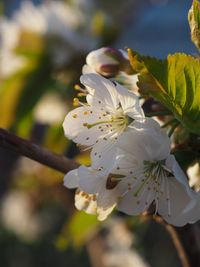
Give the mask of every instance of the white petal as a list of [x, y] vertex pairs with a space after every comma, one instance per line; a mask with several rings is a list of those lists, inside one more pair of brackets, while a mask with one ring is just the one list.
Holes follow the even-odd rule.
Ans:
[[[128, 131], [123, 133], [120, 137], [118, 145], [121, 150], [124, 151], [125, 158], [123, 159], [126, 160], [126, 158], [128, 158], [128, 155], [132, 155], [132, 158], [138, 158], [142, 164], [144, 160], [150, 160], [148, 150], [147, 151], [149, 140], [147, 144], [146, 143], [144, 137], [143, 130], [139, 130], [137, 133], [135, 130], [130, 130]], [[126, 156], [127, 153], [127, 157]]]
[[[106, 127], [106, 123], [102, 123], [106, 120], [106, 118], [102, 116], [103, 112], [102, 110], [101, 113], [96, 109], [92, 109], [89, 107], [80, 107], [75, 109], [68, 113], [64, 120], [63, 125], [65, 136], [77, 143], [81, 144], [82, 145], [90, 146], [94, 144], [101, 136], [105, 136], [109, 133], [109, 129]], [[97, 125], [90, 128], [89, 128], [85, 125], [89, 124], [91, 125], [93, 124], [99, 123], [102, 122], [101, 126], [101, 127], [97, 124]]]
[[92, 88], [95, 90], [93, 99], [93, 103], [90, 104], [94, 106], [99, 106], [103, 107], [107, 106], [111, 109], [116, 109], [119, 103], [117, 91], [116, 91], [115, 87], [110, 80], [106, 79], [99, 75], [94, 73], [91, 73], [83, 75], [80, 78], [81, 83], [87, 87]]
[[130, 153], [138, 155], [141, 159], [143, 156], [143, 160], [155, 161], [156, 160], [162, 160], [167, 158], [170, 152], [170, 140], [166, 134], [154, 120], [150, 119], [146, 119], [143, 123], [138, 122], [134, 122], [128, 127], [130, 130], [124, 133], [120, 138], [119, 142], [119, 146], [121, 149]]
[[75, 195], [75, 205], [78, 210], [82, 210], [89, 214], [93, 214], [98, 216], [98, 220], [102, 221], [106, 219], [109, 214], [111, 213], [115, 206], [115, 205], [105, 208], [107, 207], [103, 207], [99, 206], [98, 207], [95, 195], [90, 194], [86, 194], [85, 192], [77, 190], [76, 194]]
[[115, 163], [116, 159], [117, 147], [117, 140], [113, 139], [115, 138], [112, 139], [108, 137], [107, 140], [101, 139], [99, 139], [98, 143], [96, 143], [92, 150], [91, 154], [92, 166], [95, 169], [101, 168], [105, 169], [112, 168], [112, 167]]
[[140, 214], [146, 210], [150, 205], [154, 199], [155, 195], [153, 191], [149, 191], [148, 188], [148, 186], [143, 186], [143, 187], [137, 196], [135, 194], [138, 189], [140, 185], [140, 183], [137, 183], [132, 190], [128, 191], [120, 200], [117, 206], [117, 209], [129, 215], [136, 215]]
[[166, 160], [166, 164], [167, 168], [173, 172], [175, 179], [177, 179], [181, 184], [185, 186], [185, 187], [188, 192], [189, 195], [190, 193], [192, 198], [193, 196], [193, 192], [194, 192], [189, 186], [188, 181], [186, 176], [180, 167], [178, 163], [173, 155], [169, 155], [167, 159]]
[[82, 74], [95, 73], [96, 73], [94, 69], [90, 66], [86, 64], [85, 64], [82, 69]]
[[122, 151], [124, 150], [118, 149], [117, 150], [115, 160], [115, 164], [113, 167], [112, 173], [114, 174], [118, 174], [126, 176], [134, 176], [137, 170], [143, 168], [143, 154], [140, 158], [140, 155], [135, 151], [136, 153], [133, 154]]
[[119, 100], [121, 104], [123, 110], [125, 114], [134, 119], [138, 119], [144, 118], [144, 113], [140, 105], [138, 97], [134, 93], [129, 91], [124, 87], [118, 84], [116, 86], [116, 90], [118, 91], [119, 95]]
[[76, 170], [73, 170], [67, 173], [64, 177], [64, 186], [71, 189], [73, 188], [77, 188], [79, 184], [79, 179], [78, 172], [77, 170], [79, 169], [74, 169]]
[[75, 196], [75, 206], [78, 210], [82, 210], [89, 214], [97, 214], [97, 204], [95, 198], [94, 199], [93, 195], [89, 195], [82, 191], [78, 190], [77, 189]]
[[189, 205], [194, 206], [195, 198], [192, 198], [191, 194], [188, 193], [189, 189], [188, 191], [185, 186], [178, 181], [173, 177], [168, 177], [166, 182], [165, 180], [165, 188], [164, 192], [160, 197], [159, 203], [158, 206], [158, 212], [167, 222], [176, 226], [182, 226], [186, 224], [187, 223], [189, 223], [190, 219], [187, 213], [184, 213], [184, 211], [187, 207]]
[[115, 207], [117, 203], [118, 199], [118, 192], [116, 188], [112, 189], [113, 190], [108, 190], [104, 188], [102, 188], [101, 193], [100, 191], [97, 197], [97, 207], [98, 218], [100, 221], [106, 219], [107, 217], [112, 211]]
[[89, 194], [93, 194], [98, 193], [101, 189], [103, 187], [105, 188], [106, 181], [108, 173], [106, 173], [88, 168], [84, 166], [80, 166], [78, 169], [78, 174], [80, 178], [79, 181], [79, 187], [85, 192]]
[[194, 193], [196, 195], [195, 198], [196, 196], [195, 204], [192, 203], [192, 206], [191, 204], [186, 207], [186, 208], [181, 215], [184, 216], [184, 219], [187, 215], [187, 222], [192, 223], [194, 223], [200, 220], [200, 192]]
[[104, 209], [112, 207], [114, 207], [118, 201], [119, 195], [119, 193], [116, 187], [114, 189], [108, 190], [104, 187], [105, 188], [102, 188], [98, 194], [97, 199], [97, 203], [98, 207], [102, 207]]
[[98, 207], [97, 210], [98, 220], [101, 221], [105, 220], [108, 216], [113, 210], [115, 207], [115, 205], [112, 206], [108, 208], [105, 208], [105, 209], [101, 207]]

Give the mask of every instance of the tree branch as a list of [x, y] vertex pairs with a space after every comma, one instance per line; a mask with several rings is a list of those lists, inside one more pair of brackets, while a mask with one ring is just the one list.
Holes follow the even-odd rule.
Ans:
[[183, 267], [192, 267], [192, 266], [189, 261], [188, 256], [183, 245], [178, 232], [176, 228], [176, 227], [173, 226], [165, 222], [161, 217], [156, 215], [152, 215], [148, 213], [145, 213], [144, 216], [151, 219], [164, 226], [166, 230], [169, 234], [172, 240], [177, 252], [179, 258], [181, 262]]
[[19, 154], [27, 157], [38, 162], [56, 170], [63, 173], [67, 173], [69, 171], [78, 167], [78, 164], [72, 160], [68, 159], [65, 157], [52, 152], [47, 149], [43, 148], [38, 145], [31, 142], [23, 139], [11, 133], [4, 129], [0, 128], [0, 146], [4, 148]]

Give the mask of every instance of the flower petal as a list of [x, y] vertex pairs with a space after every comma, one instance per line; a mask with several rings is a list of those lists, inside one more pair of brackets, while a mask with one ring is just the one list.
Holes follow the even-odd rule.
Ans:
[[98, 193], [101, 189], [102, 187], [106, 188], [105, 187], [107, 176], [108, 174], [104, 172], [95, 170], [84, 166], [80, 166], [78, 169], [79, 183], [79, 187], [85, 192], [89, 194], [94, 194]]
[[115, 207], [115, 205], [114, 205], [110, 207], [105, 209], [101, 207], [98, 207], [97, 210], [98, 220], [101, 221], [105, 220], [111, 212], [112, 212]]
[[140, 105], [139, 101], [138, 96], [134, 94], [135, 93], [129, 91], [124, 87], [117, 83], [116, 88], [117, 91], [119, 95], [118, 96], [120, 102], [123, 110], [125, 114], [132, 118], [136, 120], [141, 120], [143, 117], [144, 119], [144, 113]]
[[175, 158], [173, 155], [169, 155], [166, 160], [166, 167], [173, 172], [175, 178], [183, 185], [184, 185], [189, 194], [192, 193], [192, 197], [193, 195], [192, 191], [193, 192], [189, 186], [188, 181], [186, 176], [180, 167]]
[[[109, 134], [109, 128], [107, 128], [105, 123], [102, 123], [107, 119], [102, 116], [101, 116], [103, 112], [101, 110], [101, 114], [98, 110], [91, 109], [90, 107], [80, 107], [73, 110], [67, 114], [63, 123], [64, 133], [65, 131], [65, 136], [77, 143], [82, 144], [80, 145], [90, 146], [95, 144], [98, 139], [102, 136]], [[93, 127], [89, 127], [86, 125], [94, 125]], [[98, 123], [100, 123], [100, 127]]]
[[109, 107], [111, 109], [116, 109], [119, 103], [118, 96], [117, 92], [113, 84], [110, 80], [106, 79], [99, 75], [94, 73], [91, 73], [83, 75], [80, 78], [81, 83], [87, 87], [94, 89], [94, 93], [93, 100], [92, 98], [93, 103], [89, 103], [93, 106], [101, 106], [99, 107], [105, 106]]
[[85, 192], [79, 190], [79, 188], [76, 192], [75, 197], [75, 206], [78, 210], [82, 210], [89, 214], [93, 214], [96, 215], [97, 213], [97, 205], [95, 195], [90, 195], [85, 193]]
[[[137, 215], [145, 211], [150, 205], [154, 199], [155, 198], [155, 194], [154, 191], [150, 190], [148, 190], [148, 186], [142, 186], [144, 187], [140, 190], [139, 194], [136, 194], [137, 191], [139, 187], [140, 183], [137, 182], [132, 189], [126, 191], [128, 192], [123, 196], [121, 198], [118, 203], [117, 208], [118, 210], [123, 212], [129, 215]], [[124, 180], [123, 180], [123, 182], [128, 182]]]
[[109, 168], [109, 169], [115, 164], [117, 149], [117, 139], [116, 141], [113, 137], [112, 139], [108, 137], [106, 140], [102, 139], [99, 139], [98, 143], [96, 143], [92, 150], [91, 154], [92, 166], [95, 169], [101, 168], [104, 169]]
[[190, 222], [189, 214], [184, 212], [185, 210], [189, 205], [194, 206], [195, 202], [195, 196], [190, 193], [191, 194], [187, 193], [190, 191], [183, 184], [178, 181], [173, 177], [167, 177], [169, 178], [165, 179], [165, 184], [163, 192], [158, 203], [158, 212], [167, 222], [176, 226], [182, 226]]
[[96, 196], [97, 195], [87, 194], [85, 192], [78, 190], [77, 189], [75, 196], [75, 205], [78, 210], [82, 210], [89, 214], [97, 215], [98, 219], [98, 220], [102, 221], [106, 219], [109, 214], [111, 213], [115, 206], [116, 205], [111, 206], [107, 208], [103, 207], [100, 207], [97, 205]]
[[154, 161], [157, 160], [162, 160], [167, 158], [170, 152], [170, 140], [165, 132], [164, 132], [156, 121], [152, 119], [145, 119], [144, 123], [137, 122], [133, 122], [133, 124], [129, 126], [129, 130], [123, 134], [120, 138], [119, 143], [119, 147], [123, 150], [130, 153], [137, 155], [144, 160]]
[[67, 173], [64, 177], [64, 186], [71, 189], [76, 188], [79, 186], [79, 182], [78, 169], [74, 169], [76, 170], [73, 170]]

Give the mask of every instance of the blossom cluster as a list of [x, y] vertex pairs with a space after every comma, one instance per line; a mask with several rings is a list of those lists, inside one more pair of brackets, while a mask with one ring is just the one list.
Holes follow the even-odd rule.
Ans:
[[92, 52], [88, 55], [86, 61], [80, 81], [85, 88], [80, 88], [81, 92], [86, 98], [86, 103], [82, 102], [78, 99], [74, 100], [80, 105], [66, 115], [63, 125], [65, 136], [85, 149], [90, 149], [91, 166], [82, 166], [65, 174], [64, 185], [69, 188], [76, 188], [75, 205], [79, 210], [83, 210], [90, 214], [96, 214], [99, 220], [104, 220], [111, 213], [114, 208], [128, 215], [137, 215], [149, 210], [162, 216], [164, 220], [173, 225], [180, 226], [197, 221], [199, 217], [199, 207], [198, 194], [192, 190], [188, 184], [187, 178], [171, 151], [171, 141], [164, 129], [153, 118], [146, 118], [137, 93], [126, 87], [127, 83], [121, 84], [122, 80], [119, 77], [119, 73], [133, 81], [132, 85], [135, 87], [136, 76], [130, 73], [127, 67], [127, 57], [125, 52], [103, 48]]

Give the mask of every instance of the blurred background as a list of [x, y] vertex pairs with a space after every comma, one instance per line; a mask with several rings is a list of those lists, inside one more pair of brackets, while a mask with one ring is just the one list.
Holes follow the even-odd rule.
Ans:
[[[111, 46], [117, 48], [125, 48], [130, 47], [141, 53], [162, 58], [166, 57], [168, 53], [183, 52], [193, 54], [197, 52], [190, 39], [189, 27], [187, 21], [187, 14], [192, 2], [187, 0], [145, 0], [141, 1], [131, 0], [122, 1], [118, 0], [68, 0], [64, 1], [42, 0], [29, 1], [11, 0], [0, 1], [0, 127], [8, 129], [21, 137], [26, 138], [60, 154], [64, 154], [70, 158], [74, 158], [80, 163], [89, 164], [89, 154], [80, 152], [72, 142], [63, 137], [62, 122], [66, 114], [72, 107], [72, 100], [76, 93], [73, 88], [79, 80], [86, 56], [90, 51], [104, 46]], [[62, 185], [63, 175], [28, 159], [0, 148], [0, 267], [75, 267], [79, 266], [86, 267], [155, 267], [180, 266], [175, 250], [169, 237], [161, 225], [136, 217], [129, 217], [116, 212], [109, 219], [102, 223], [98, 222], [95, 217], [75, 210], [73, 204], [73, 192], [69, 192]]]

